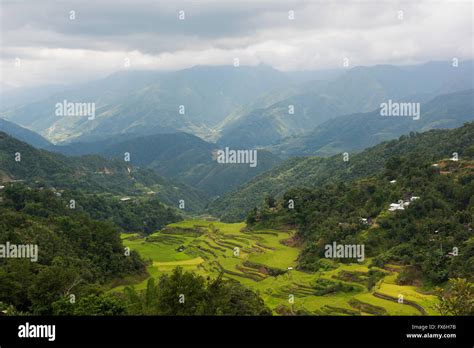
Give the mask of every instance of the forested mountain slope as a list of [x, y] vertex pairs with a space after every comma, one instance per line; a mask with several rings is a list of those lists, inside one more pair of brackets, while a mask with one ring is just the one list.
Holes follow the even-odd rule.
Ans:
[[349, 154], [348, 161], [344, 161], [343, 154], [335, 155], [327, 158], [315, 157], [291, 158], [269, 171], [251, 180], [234, 191], [211, 203], [211, 211], [226, 220], [238, 220], [244, 217], [244, 214], [254, 207], [262, 204], [268, 195], [280, 197], [290, 188], [299, 186], [314, 187], [333, 181], [342, 181], [347, 182], [364, 176], [373, 175], [382, 171], [387, 160], [393, 156], [416, 154], [422, 154], [426, 159], [434, 161], [441, 158], [450, 157], [455, 152], [462, 156], [469, 148], [468, 156], [472, 156], [472, 147], [474, 143], [474, 123], [466, 123], [463, 127], [450, 130], [433, 130], [422, 133], [412, 133], [402, 136], [398, 139], [382, 143], [359, 153]]

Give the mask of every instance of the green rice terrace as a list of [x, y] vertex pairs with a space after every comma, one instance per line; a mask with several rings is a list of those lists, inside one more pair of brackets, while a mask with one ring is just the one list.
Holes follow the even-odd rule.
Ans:
[[[425, 294], [415, 286], [400, 286], [395, 283], [399, 268], [394, 264], [384, 269], [369, 266], [371, 260], [367, 259], [362, 263], [345, 264], [325, 259], [328, 271], [309, 273], [297, 270], [297, 260], [300, 250], [291, 239], [295, 231], [268, 230], [247, 231], [245, 223], [229, 223], [195, 220], [170, 224], [160, 231], [146, 237], [136, 234], [122, 234], [124, 245], [140, 253], [143, 258], [150, 260], [147, 273], [154, 278], [179, 266], [188, 271], [193, 271], [205, 276], [217, 277], [220, 272], [225, 277], [233, 279], [258, 292], [268, 306], [273, 310], [274, 314], [288, 314], [300, 310], [316, 315], [436, 315], [433, 306], [436, 300], [434, 295]], [[145, 288], [147, 279], [135, 280], [128, 279], [127, 283], [133, 283], [137, 290]], [[368, 288], [369, 276], [374, 272], [378, 275], [375, 285], [369, 292]], [[124, 285], [113, 288], [113, 291], [123, 290]], [[399, 303], [400, 295], [403, 295], [403, 303]]]

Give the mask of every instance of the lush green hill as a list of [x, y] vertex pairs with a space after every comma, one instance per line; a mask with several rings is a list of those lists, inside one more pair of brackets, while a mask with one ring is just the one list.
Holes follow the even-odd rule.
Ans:
[[431, 129], [460, 127], [463, 123], [474, 120], [474, 89], [436, 96], [433, 100], [420, 105], [420, 119], [416, 120], [410, 117], [381, 117], [380, 108], [372, 112], [347, 115], [334, 118], [317, 127], [305, 135], [291, 138], [272, 148], [275, 152], [286, 156], [303, 155], [313, 155], [326, 156], [341, 152], [348, 152], [357, 151], [377, 144], [383, 141], [390, 140], [411, 131], [423, 132]]
[[391, 156], [406, 155], [413, 153], [424, 154], [426, 158], [434, 160], [450, 156], [454, 151], [463, 156], [465, 150], [474, 145], [474, 123], [471, 122], [459, 128], [451, 130], [433, 130], [422, 133], [412, 133], [402, 136], [397, 140], [388, 141], [358, 153], [349, 154], [349, 160], [345, 163], [342, 153], [328, 158], [314, 157], [291, 158], [269, 171], [251, 180], [234, 191], [229, 193], [212, 203], [210, 209], [213, 213], [220, 216], [226, 220], [238, 220], [243, 218], [245, 213], [254, 207], [263, 204], [266, 195], [282, 196], [289, 188], [299, 186], [315, 187], [331, 181], [337, 180], [347, 182], [365, 176], [375, 174], [383, 170], [385, 163]]
[[[12, 184], [0, 190], [0, 244], [4, 247], [8, 245], [33, 245], [28, 258], [0, 257], [0, 307], [4, 310], [5, 304], [10, 314], [28, 313], [46, 315], [54, 313], [59, 300], [69, 302], [73, 299], [79, 303], [83, 298], [91, 295], [95, 297], [100, 293], [102, 285], [116, 278], [134, 274], [145, 274], [145, 264], [134, 251], [126, 255], [120, 236], [120, 229], [110, 223], [94, 221], [83, 211], [69, 208], [67, 199], [58, 196], [51, 190], [35, 190], [21, 184]], [[114, 305], [115, 301], [106, 301], [112, 308], [119, 307]], [[108, 305], [101, 308], [106, 315]], [[102, 299], [98, 296], [93, 303]], [[113, 311], [108, 314], [121, 314]]]
[[130, 164], [153, 169], [160, 175], [175, 179], [205, 192], [211, 196], [221, 195], [244, 183], [253, 177], [272, 168], [280, 162], [279, 158], [264, 150], [258, 151], [258, 163], [256, 167], [251, 167], [247, 164], [219, 164], [213, 157], [213, 151], [222, 147], [218, 145], [209, 143], [195, 136], [184, 133], [173, 133], [169, 134], [160, 134], [144, 137], [137, 137], [127, 140], [120, 140], [116, 137], [97, 142], [81, 143], [73, 143], [68, 145], [51, 147], [52, 150], [67, 154], [80, 155], [90, 153], [97, 153], [109, 158], [121, 158], [125, 152], [129, 152], [131, 156]]
[[[135, 168], [127, 162], [116, 160], [108, 160], [102, 157], [95, 155], [79, 157], [71, 157], [36, 149], [29, 145], [0, 132], [0, 182], [9, 182], [15, 180], [23, 180], [30, 184], [34, 184], [39, 187], [43, 185], [60, 189], [80, 190], [88, 193], [113, 195], [117, 200], [125, 195], [141, 197], [153, 194], [162, 202], [177, 208], [179, 200], [184, 200], [186, 209], [190, 211], [200, 211], [207, 205], [207, 195], [186, 185], [160, 177], [151, 170]], [[20, 156], [20, 161], [15, 161], [17, 152]]]
[[[328, 256], [325, 252], [327, 246], [336, 243], [342, 245], [364, 245], [365, 257], [374, 258], [373, 265], [381, 268], [388, 264], [404, 265], [396, 283], [413, 285], [422, 282], [428, 286], [443, 284], [450, 278], [465, 278], [472, 282], [474, 278], [474, 238], [472, 232], [474, 212], [474, 149], [471, 132], [471, 147], [467, 150], [461, 149], [459, 160], [443, 159], [435, 163], [426, 152], [415, 152], [389, 157], [382, 172], [376, 175], [369, 175], [351, 182], [343, 181], [332, 182], [315, 188], [291, 188], [276, 202], [272, 201], [264, 208], [252, 211], [246, 220], [258, 229], [286, 225], [298, 229], [298, 237], [304, 241], [305, 247], [299, 258], [299, 269], [313, 271], [325, 269], [324, 259], [335, 258], [342, 262], [355, 262], [356, 256], [340, 255], [344, 257]], [[391, 204], [402, 201], [403, 209], [389, 210]], [[291, 199], [295, 207], [288, 206]]]
[[0, 131], [9, 134], [9, 135], [27, 143], [37, 148], [45, 148], [51, 145], [51, 143], [40, 135], [36, 133], [6, 120], [0, 118]]

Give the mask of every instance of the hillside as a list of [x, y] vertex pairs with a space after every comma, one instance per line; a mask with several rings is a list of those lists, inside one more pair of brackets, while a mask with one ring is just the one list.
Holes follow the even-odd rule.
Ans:
[[134, 274], [142, 274], [146, 271], [144, 261], [134, 252], [130, 253], [127, 258], [124, 254], [124, 247], [119, 237], [120, 229], [110, 223], [95, 221], [82, 211], [69, 208], [66, 199], [59, 197], [51, 190], [34, 190], [20, 184], [11, 184], [0, 191], [0, 245], [17, 244], [26, 244], [35, 248], [30, 252], [31, 259], [0, 258], [0, 306], [13, 314], [19, 315], [27, 313], [42, 315], [51, 314], [55, 311], [61, 313], [61, 301], [69, 302], [73, 298], [79, 300], [91, 296], [94, 303], [102, 302], [102, 310], [111, 314], [121, 314], [112, 309], [118, 307], [116, 302], [106, 297], [100, 296], [102, 285], [116, 278]]
[[426, 103], [420, 105], [420, 117], [417, 121], [409, 117], [381, 117], [379, 108], [372, 112], [346, 115], [334, 118], [322, 124], [306, 134], [288, 139], [270, 149], [276, 153], [286, 156], [307, 155], [327, 156], [342, 152], [358, 151], [381, 142], [393, 139], [412, 131], [421, 132], [438, 128], [453, 128], [461, 126], [465, 122], [472, 121], [474, 117], [474, 89], [440, 95]]
[[[70, 141], [74, 139], [99, 139], [109, 135], [131, 133], [145, 135], [183, 131], [203, 136], [210, 135], [210, 128], [222, 120], [234, 109], [245, 104], [257, 96], [270, 90], [285, 86], [289, 80], [284, 74], [267, 66], [249, 67], [239, 67], [227, 66], [215, 67], [197, 66], [192, 68], [167, 73], [131, 71], [118, 73], [103, 79], [77, 86], [39, 101], [13, 108], [1, 113], [2, 117], [35, 131], [53, 142]], [[57, 117], [52, 111], [53, 105], [65, 101], [95, 103], [96, 114], [94, 120], [89, 120], [85, 117]], [[184, 113], [179, 113], [180, 105], [184, 106]]]
[[234, 221], [242, 219], [249, 210], [256, 206], [262, 205], [266, 196], [270, 195], [280, 197], [290, 188], [299, 186], [314, 187], [336, 180], [347, 182], [368, 175], [373, 175], [382, 171], [387, 160], [392, 156], [407, 155], [415, 153], [422, 154], [429, 159], [435, 160], [449, 156], [455, 151], [462, 156], [474, 143], [474, 123], [470, 122], [459, 128], [451, 130], [433, 130], [422, 133], [412, 133], [402, 136], [397, 140], [388, 141], [358, 153], [349, 155], [349, 161], [344, 162], [342, 153], [328, 158], [315, 157], [295, 158], [288, 159], [270, 171], [254, 178], [234, 191], [213, 202], [210, 207], [211, 212], [228, 221]]
[[125, 152], [129, 152], [131, 156], [130, 164], [141, 167], [152, 169], [162, 176], [172, 178], [205, 192], [211, 196], [221, 195], [237, 187], [257, 175], [269, 170], [279, 163], [280, 159], [269, 152], [262, 150], [258, 152], [258, 165], [253, 168], [246, 164], [219, 164], [212, 156], [213, 151], [222, 147], [207, 142], [193, 135], [182, 133], [172, 133], [168, 134], [157, 134], [145, 137], [134, 137], [128, 140], [123, 140], [123, 137], [113, 137], [99, 142], [73, 143], [67, 145], [50, 147], [51, 150], [70, 155], [99, 154], [108, 158], [122, 158]]
[[[153, 263], [148, 266], [148, 273], [155, 278], [171, 273], [175, 267], [180, 267], [187, 271], [205, 277], [221, 277], [237, 282], [258, 293], [275, 315], [406, 315], [437, 314], [432, 307], [436, 302], [435, 296], [418, 292], [419, 288], [395, 284], [398, 272], [372, 267], [369, 259], [361, 263], [345, 264], [330, 260], [326, 260], [327, 269], [315, 273], [297, 269], [299, 254], [303, 248], [290, 242], [295, 236], [295, 230], [287, 230], [263, 228], [250, 229], [243, 223], [228, 223], [192, 220], [171, 224], [164, 229], [149, 236], [145, 239], [135, 234], [122, 234], [123, 243], [144, 257], [153, 259]], [[135, 290], [147, 292], [150, 279], [134, 283]], [[399, 291], [405, 295], [407, 303], [401, 304], [396, 301]], [[121, 293], [124, 286], [113, 288], [113, 292]], [[374, 279], [380, 284], [374, 292]], [[386, 298], [376, 297], [381, 292]], [[348, 275], [358, 275], [349, 280]], [[241, 253], [235, 254], [236, 247]], [[293, 297], [294, 302], [289, 301]]]
[[34, 132], [8, 121], [0, 118], [0, 131], [27, 143], [37, 148], [46, 148], [52, 144], [44, 138], [38, 134]]
[[[123, 161], [117, 160], [108, 160], [102, 157], [95, 155], [79, 157], [69, 157], [43, 150], [39, 150], [4, 133], [0, 132], [0, 182], [24, 181], [28, 184], [33, 184], [38, 187], [43, 185], [60, 189], [70, 189], [79, 190], [88, 193], [113, 195], [117, 200], [125, 195], [130, 196], [146, 196], [152, 193], [162, 202], [177, 208], [179, 200], [184, 200], [189, 211], [198, 211], [203, 209], [207, 202], [207, 196], [200, 191], [175, 181], [162, 178], [150, 170], [136, 168]], [[15, 161], [18, 152], [20, 161]]]
[[[325, 252], [328, 244], [353, 245], [363, 245], [365, 258], [373, 258], [372, 266], [385, 267], [388, 263], [401, 266], [396, 282], [400, 285], [424, 285], [428, 287], [445, 283], [450, 278], [463, 278], [473, 282], [474, 268], [474, 256], [472, 228], [474, 208], [474, 145], [458, 160], [443, 158], [435, 163], [421, 152], [391, 157], [386, 163], [384, 170], [378, 174], [364, 177], [351, 182], [337, 181], [314, 188], [291, 188], [276, 202], [270, 201], [265, 208], [253, 210], [246, 221], [256, 229], [271, 228], [279, 225], [296, 227], [300, 239], [304, 241], [304, 248], [298, 260], [300, 270], [314, 271], [326, 269], [325, 262], [327, 258], [336, 259], [343, 263], [361, 261], [353, 255], [328, 256]], [[290, 198], [294, 203], [294, 207], [288, 204]]]
[[[450, 62], [434, 62], [418, 65], [404, 66], [379, 65], [368, 67], [355, 67], [332, 79], [325, 81], [308, 81], [293, 88], [289, 87], [273, 96], [269, 95], [253, 103], [253, 110], [245, 109], [232, 116], [221, 128], [219, 143], [235, 146], [262, 146], [278, 144], [286, 137], [293, 136], [298, 140], [300, 136], [326, 121], [342, 115], [370, 112], [380, 107], [380, 103], [386, 102], [390, 99], [394, 101], [405, 101], [425, 103], [438, 95], [474, 88], [472, 78], [474, 61], [465, 61], [457, 68], [453, 68]], [[389, 128], [386, 134], [379, 134], [377, 139], [387, 140], [391, 134]], [[294, 106], [294, 114], [289, 113], [289, 105]], [[339, 125], [339, 119], [333, 121], [330, 125]], [[365, 125], [356, 120], [359, 129]], [[283, 144], [281, 151], [283, 152], [288, 144]], [[302, 150], [310, 151], [314, 148], [306, 149], [302, 146]], [[307, 136], [312, 139], [319, 134]]]
[[[226, 145], [242, 148], [273, 145], [290, 136], [298, 136], [334, 117], [347, 114], [370, 112], [389, 99], [396, 100], [412, 99], [419, 102], [425, 102], [438, 95], [472, 88], [472, 61], [460, 62], [460, 66], [454, 69], [449, 61], [409, 66], [378, 65], [369, 67], [353, 67], [342, 73], [308, 73], [311, 79], [295, 78], [293, 73], [285, 73], [264, 65], [254, 67], [212, 66], [198, 66], [174, 72], [123, 71], [93, 82], [70, 86], [59, 92], [45, 95], [41, 100], [37, 98], [2, 109], [1, 117], [34, 131], [55, 143], [77, 141], [98, 141], [110, 136], [134, 133], [143, 136], [161, 133], [185, 132]], [[57, 117], [54, 112], [54, 105], [63, 101], [95, 103], [95, 118], [90, 120], [86, 117]], [[290, 104], [294, 106], [294, 114], [288, 114]]]

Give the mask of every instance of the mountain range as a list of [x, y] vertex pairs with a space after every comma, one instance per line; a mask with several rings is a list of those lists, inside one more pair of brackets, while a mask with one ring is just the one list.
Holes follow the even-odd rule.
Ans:
[[73, 143], [61, 146], [49, 146], [50, 150], [69, 155], [99, 154], [109, 158], [123, 158], [125, 152], [130, 153], [130, 163], [136, 166], [150, 168], [160, 175], [165, 177], [174, 178], [182, 182], [205, 192], [212, 197], [221, 195], [237, 187], [257, 175], [269, 170], [282, 161], [269, 151], [258, 150], [257, 167], [251, 167], [247, 164], [219, 164], [213, 156], [213, 152], [222, 148], [216, 144], [209, 143], [193, 135], [185, 133], [171, 133], [133, 137], [129, 135], [130, 139], [125, 140], [121, 137], [112, 137], [102, 141], [82, 143]]
[[[1, 117], [34, 131], [53, 142], [96, 141], [115, 135], [136, 134], [141, 136], [182, 131], [219, 144], [240, 148], [260, 147], [277, 144], [287, 137], [302, 135], [336, 116], [373, 111], [389, 99], [424, 103], [439, 95], [473, 88], [473, 61], [462, 61], [457, 68], [447, 61], [407, 66], [378, 65], [370, 67], [355, 67], [350, 69], [318, 74], [307, 72], [306, 80], [301, 74], [281, 72], [265, 65], [250, 67], [219, 66], [215, 67], [200, 66], [173, 72], [121, 71], [103, 79], [71, 86], [58, 93], [48, 88], [45, 99], [32, 98], [9, 104], [1, 108]], [[96, 116], [93, 120], [83, 117], [59, 117], [55, 115], [55, 105], [64, 101], [73, 102], [84, 102], [95, 103]]]
[[[213, 67], [199, 66], [175, 72], [123, 71], [99, 80], [65, 87], [59, 93], [54, 85], [30, 99], [33, 89], [22, 91], [9, 90], [16, 98], [1, 98], [12, 102], [0, 108], [0, 130], [39, 149], [46, 149], [51, 152], [38, 151], [38, 158], [46, 157], [56, 163], [67, 163], [63, 169], [73, 177], [78, 170], [74, 163], [80, 164], [85, 172], [101, 172], [105, 168], [120, 164], [115, 173], [126, 173], [121, 179], [126, 180], [129, 167], [143, 175], [143, 187], [157, 186], [149, 191], [161, 191], [167, 204], [175, 205], [178, 196], [190, 196], [192, 211], [203, 211], [212, 200], [210, 211], [230, 219], [241, 218], [250, 207], [260, 203], [266, 194], [279, 195], [288, 185], [317, 184], [339, 174], [338, 170], [351, 167], [361, 155], [356, 153], [411, 132], [423, 132], [440, 128], [454, 128], [473, 120], [474, 101], [473, 74], [473, 61], [460, 62], [458, 68], [445, 61], [406, 66], [379, 65], [316, 73], [281, 72], [265, 65], [253, 67]], [[213, 157], [215, 151], [225, 148], [258, 150], [258, 165], [254, 168], [246, 164], [219, 164]], [[86, 117], [57, 117], [53, 106], [62, 101], [95, 103], [96, 117], [90, 120]], [[388, 101], [420, 103], [420, 118], [404, 117], [381, 117], [380, 104]], [[41, 178], [60, 173], [61, 169], [45, 163], [31, 172], [39, 170]], [[15, 173], [6, 171], [4, 178], [34, 178], [27, 172]], [[340, 163], [340, 152], [350, 155], [350, 164]], [[123, 164], [124, 153], [130, 154], [130, 163]], [[318, 157], [298, 158], [294, 156], [334, 156], [327, 159]], [[131, 193], [133, 188], [128, 183], [123, 185]], [[107, 189], [106, 180], [101, 180], [102, 189]], [[10, 163], [9, 170], [19, 169]], [[383, 152], [382, 157], [391, 155]]]
[[309, 132], [299, 136], [290, 137], [270, 148], [272, 152], [284, 156], [293, 156], [310, 155], [327, 156], [342, 152], [350, 152], [359, 151], [370, 146], [373, 146], [383, 141], [390, 140], [413, 131], [421, 132], [438, 128], [453, 128], [458, 127], [464, 123], [473, 119], [474, 101], [474, 88], [453, 93], [440, 95], [429, 101], [420, 105], [420, 116], [418, 120], [413, 117], [381, 117], [380, 109], [367, 113], [359, 113], [340, 116], [327, 121]]

